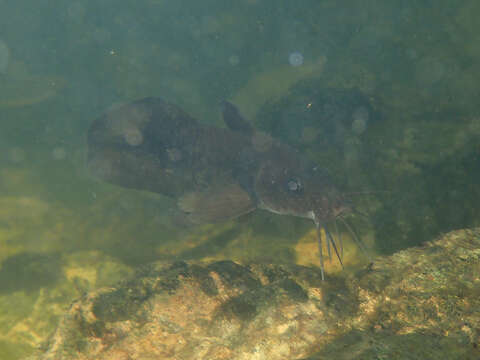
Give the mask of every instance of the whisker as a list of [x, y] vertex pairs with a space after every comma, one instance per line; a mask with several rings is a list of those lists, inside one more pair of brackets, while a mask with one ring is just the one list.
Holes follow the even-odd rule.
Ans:
[[366, 247], [363, 243], [358, 237], [355, 232], [347, 221], [341, 217], [339, 217], [339, 218], [348, 230], [352, 236], [352, 237], [369, 261], [371, 261], [371, 259], [369, 255], [368, 254]]
[[340, 254], [343, 259], [343, 241], [341, 235], [341, 234], [338, 230], [338, 225], [336, 219], [334, 219], [334, 226], [335, 228], [336, 236], [339, 240], [340, 250]]
[[321, 272], [321, 276], [322, 280], [325, 280], [324, 271], [323, 248], [322, 250], [322, 241], [320, 229], [321, 228], [319, 224], [315, 221], [316, 230], [317, 234], [319, 251], [320, 265]]
[[351, 206], [350, 211], [353, 213], [360, 216], [364, 217], [365, 219], [369, 219], [369, 216], [365, 213], [361, 212], [355, 208]]
[[366, 195], [380, 193], [391, 193], [391, 191], [387, 190], [379, 190], [371, 191], [365, 190], [367, 191], [350, 192], [346, 192], [342, 194], [345, 195]]
[[323, 228], [325, 232], [326, 238], [327, 252], [329, 261], [331, 261], [332, 260], [331, 253], [330, 243], [329, 238], [327, 234], [327, 230], [326, 226], [323, 226]]
[[330, 242], [332, 245], [339, 261], [343, 269], [344, 266], [343, 265], [342, 259], [338, 252], [337, 247], [333, 238], [330, 233], [326, 227], [324, 227], [325, 232], [326, 234], [327, 242]]

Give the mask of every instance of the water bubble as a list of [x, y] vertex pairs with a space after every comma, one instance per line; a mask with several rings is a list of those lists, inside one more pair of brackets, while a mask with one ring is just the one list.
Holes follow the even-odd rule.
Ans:
[[106, 180], [110, 179], [114, 174], [114, 167], [112, 163], [112, 159], [110, 159], [104, 156], [96, 156], [89, 160], [87, 166], [88, 170], [93, 176], [99, 179]]
[[265, 152], [272, 148], [273, 142], [273, 140], [271, 136], [267, 134], [260, 131], [256, 131], [253, 135], [251, 140], [253, 146], [255, 150], [261, 152]]
[[230, 56], [228, 60], [230, 65], [235, 66], [239, 64], [240, 60], [238, 56], [237, 55], [233, 55], [231, 56]]
[[105, 43], [111, 39], [111, 34], [107, 29], [101, 28], [96, 28], [93, 33], [92, 36], [95, 42], [96, 41], [98, 43]]
[[369, 118], [369, 113], [368, 109], [363, 106], [359, 106], [361, 107], [356, 108], [353, 113], [352, 115], [353, 121], [351, 127], [352, 125], [352, 131], [358, 135], [362, 134], [366, 129]]
[[86, 9], [84, 5], [82, 3], [78, 2], [74, 2], [69, 5], [67, 11], [68, 16], [72, 19], [78, 22], [82, 21], [86, 14]]
[[416, 50], [412, 48], [408, 48], [406, 51], [406, 55], [408, 59], [413, 60], [417, 59], [418, 56]]
[[290, 52], [288, 60], [291, 66], [296, 67], [303, 65], [304, 59], [303, 55], [300, 52], [296, 51], [291, 53]]
[[289, 190], [294, 192], [300, 190], [300, 183], [296, 180], [289, 180], [287, 184]]
[[358, 140], [353, 139], [345, 142], [344, 147], [344, 156], [345, 162], [347, 167], [355, 167], [357, 163], [358, 165], [359, 158], [361, 151], [361, 143], [358, 142]]
[[142, 144], [144, 140], [144, 136], [141, 129], [143, 129], [145, 125], [150, 119], [151, 115], [151, 111], [142, 105], [134, 106], [114, 104], [107, 113], [107, 118], [108, 126], [112, 133], [112, 135], [121, 137], [126, 143], [132, 146], [138, 146]]
[[319, 129], [312, 126], [305, 126], [302, 131], [301, 138], [302, 143], [307, 144], [311, 144], [316, 141], [319, 135], [320, 130]]
[[63, 160], [65, 159], [67, 154], [66, 150], [62, 147], [55, 147], [52, 152], [52, 157], [56, 160]]
[[143, 135], [139, 129], [132, 127], [128, 127], [130, 128], [125, 129], [124, 136], [125, 141], [130, 145], [133, 146], [137, 146], [143, 143]]
[[3, 74], [6, 72], [8, 66], [10, 54], [10, 52], [7, 45], [6, 44], [3, 40], [0, 40], [0, 73]]
[[171, 148], [166, 150], [169, 160], [173, 162], [177, 162], [181, 160], [182, 158], [182, 153], [179, 149], [175, 148]]
[[14, 147], [10, 149], [8, 153], [8, 157], [10, 161], [17, 164], [22, 162], [25, 160], [26, 156], [26, 155], [25, 151], [21, 148], [17, 147]]
[[444, 76], [446, 74], [447, 68], [444, 63], [439, 60], [435, 58], [422, 58], [417, 65], [417, 80], [423, 85], [427, 86], [431, 86], [435, 84], [441, 80]]

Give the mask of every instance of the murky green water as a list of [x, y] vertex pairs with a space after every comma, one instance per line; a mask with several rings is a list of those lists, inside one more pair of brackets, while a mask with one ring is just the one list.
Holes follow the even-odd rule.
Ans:
[[[480, 78], [480, 37], [477, 24], [480, 13], [480, 4], [475, 0], [403, 1], [274, 1], [246, 0], [231, 2], [216, 0], [194, 1], [41, 1], [0, 2], [0, 359], [18, 359], [29, 355], [49, 337], [69, 303], [87, 291], [114, 283], [130, 274], [135, 266], [157, 259], [223, 259], [315, 263], [315, 257], [308, 257], [316, 245], [310, 222], [256, 211], [233, 222], [182, 230], [170, 220], [174, 202], [159, 195], [116, 187], [92, 179], [85, 169], [86, 133], [91, 122], [102, 112], [115, 105], [146, 96], [161, 96], [177, 104], [202, 121], [220, 126], [219, 101], [230, 98], [256, 126], [291, 144], [326, 168], [345, 193], [367, 192], [352, 197], [360, 210], [369, 214], [368, 220], [357, 217], [351, 220], [374, 253], [387, 254], [428, 241], [449, 230], [479, 226], [480, 124], [478, 101]], [[332, 94], [331, 89], [355, 91], [369, 103], [368, 112], [322, 118], [330, 109], [316, 107], [324, 93]], [[333, 104], [334, 116], [351, 107], [353, 99]], [[363, 261], [354, 248], [347, 248], [347, 262]]]

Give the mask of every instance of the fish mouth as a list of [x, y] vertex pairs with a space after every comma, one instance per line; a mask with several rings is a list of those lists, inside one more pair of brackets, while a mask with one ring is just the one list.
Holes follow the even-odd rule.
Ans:
[[344, 218], [345, 212], [340, 212], [334, 217], [333, 221], [335, 232], [336, 240], [332, 235], [325, 223], [321, 221], [321, 220], [314, 211], [310, 211], [310, 217], [314, 222], [316, 229], [319, 252], [320, 267], [322, 280], [325, 280], [324, 256], [323, 252], [322, 229], [325, 234], [326, 247], [329, 260], [332, 260], [332, 253], [331, 248], [333, 248], [335, 254], [343, 270], [344, 267], [343, 262], [343, 241], [338, 228], [337, 220], [339, 220], [351, 236], [354, 241], [367, 258], [371, 264], [371, 261], [365, 245], [357, 235], [355, 230], [352, 225], [347, 222]]

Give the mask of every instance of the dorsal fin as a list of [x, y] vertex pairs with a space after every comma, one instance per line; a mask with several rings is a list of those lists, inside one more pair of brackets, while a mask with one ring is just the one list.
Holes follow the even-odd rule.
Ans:
[[225, 123], [230, 130], [235, 131], [241, 132], [247, 135], [251, 135], [254, 133], [254, 129], [252, 125], [241, 115], [237, 107], [231, 103], [227, 101], [222, 101], [222, 109], [223, 119]]

